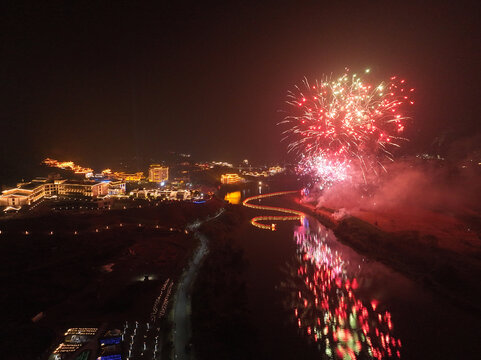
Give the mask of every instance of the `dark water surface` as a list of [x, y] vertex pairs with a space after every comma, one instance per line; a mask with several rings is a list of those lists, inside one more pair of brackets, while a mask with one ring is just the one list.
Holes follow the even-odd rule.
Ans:
[[[255, 323], [259, 347], [256, 358], [261, 359], [397, 359], [481, 359], [480, 344], [479, 316], [461, 309], [382, 264], [365, 258], [337, 240], [333, 233], [310, 216], [299, 222], [294, 221], [279, 223], [276, 231], [265, 231], [247, 224], [242, 227], [241, 245], [249, 264], [247, 273], [249, 304]], [[262, 203], [290, 208], [289, 200], [281, 198], [266, 200]], [[248, 209], [248, 215], [263, 215], [267, 212]]]

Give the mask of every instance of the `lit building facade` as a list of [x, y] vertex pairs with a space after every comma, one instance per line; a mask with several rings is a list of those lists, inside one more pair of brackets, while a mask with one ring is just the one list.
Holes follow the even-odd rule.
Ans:
[[234, 174], [225, 174], [221, 175], [221, 183], [224, 184], [233, 184], [241, 182], [245, 180], [237, 174], [233, 173]]
[[144, 179], [144, 173], [142, 172], [131, 173], [119, 172], [114, 172], [112, 177], [125, 181], [130, 182], [138, 182]]
[[93, 174], [93, 170], [90, 168], [80, 166], [76, 164], [72, 161], [66, 161], [62, 162], [54, 159], [46, 158], [42, 163], [50, 167], [54, 167], [61, 168], [61, 169], [74, 171], [77, 174], [81, 174], [86, 176], [87, 178], [91, 174]]
[[94, 198], [103, 196], [108, 195], [109, 182], [82, 181], [65, 181], [58, 184], [57, 189], [57, 195], [60, 197], [90, 197]]
[[113, 196], [121, 195], [125, 195], [126, 191], [126, 183], [122, 181], [110, 181], [108, 187], [108, 195]]
[[270, 167], [269, 170], [270, 175], [273, 175], [281, 173], [285, 171], [285, 168], [284, 168], [280, 166], [272, 166], [274, 167]]
[[114, 180], [118, 180], [130, 182], [138, 182], [144, 179], [144, 173], [142, 172], [131, 173], [121, 172], [112, 171], [111, 169], [106, 169], [102, 170], [101, 174], [95, 175], [101, 178]]
[[37, 201], [42, 198], [45, 194], [44, 185], [47, 180], [36, 180], [26, 183], [18, 183], [16, 188], [4, 190], [0, 196], [0, 206], [20, 207], [25, 205], [29, 205]]
[[161, 183], [159, 182], [167, 181], [169, 177], [169, 168], [156, 164], [151, 164], [149, 170], [149, 181], [152, 182], [156, 182]]
[[98, 182], [87, 180], [82, 181], [64, 180], [48, 180], [44, 179], [40, 180], [37, 179], [27, 183], [19, 183], [16, 188], [4, 190], [0, 196], [0, 206], [9, 206], [18, 208], [22, 206], [31, 205], [46, 196], [49, 197], [53, 196], [74, 198], [83, 197], [98, 198], [109, 194], [109, 182]]

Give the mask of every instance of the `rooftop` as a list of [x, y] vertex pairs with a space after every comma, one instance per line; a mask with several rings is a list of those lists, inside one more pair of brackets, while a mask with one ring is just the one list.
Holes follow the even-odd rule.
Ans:
[[67, 185], [71, 184], [72, 185], [94, 185], [99, 182], [92, 180], [68, 180], [63, 184]]
[[31, 182], [27, 183], [24, 183], [18, 186], [20, 189], [31, 190], [32, 190], [38, 187], [43, 185], [45, 183], [43, 182]]
[[4, 195], [13, 196], [17, 196], [28, 197], [29, 195], [23, 192], [19, 191], [14, 191], [16, 192], [9, 193]]

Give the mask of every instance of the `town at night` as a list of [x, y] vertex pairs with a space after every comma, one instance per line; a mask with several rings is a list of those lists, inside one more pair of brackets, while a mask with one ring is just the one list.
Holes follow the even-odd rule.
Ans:
[[479, 5], [475, 2], [305, 1], [222, 2], [96, 1], [7, 2], [1, 6], [1, 43], [0, 194], [1, 360], [152, 360], [263, 359], [288, 360], [476, 359], [480, 357], [481, 285], [481, 166]]

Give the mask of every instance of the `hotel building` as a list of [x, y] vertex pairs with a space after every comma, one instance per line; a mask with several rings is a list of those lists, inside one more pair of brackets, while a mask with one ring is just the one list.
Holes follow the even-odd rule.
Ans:
[[95, 198], [107, 195], [109, 191], [109, 182], [98, 182], [87, 180], [80, 181], [72, 180], [58, 180], [36, 179], [26, 183], [18, 183], [16, 188], [4, 190], [0, 196], [0, 206], [9, 206], [17, 208], [27, 205], [31, 205], [44, 197], [57, 196], [60, 198]]
[[225, 174], [221, 175], [221, 183], [224, 184], [233, 184], [241, 182], [245, 180], [237, 174], [233, 173], [234, 174]]
[[152, 182], [156, 182], [161, 183], [159, 182], [167, 181], [169, 177], [169, 168], [156, 164], [151, 164], [149, 170], [149, 181]]

